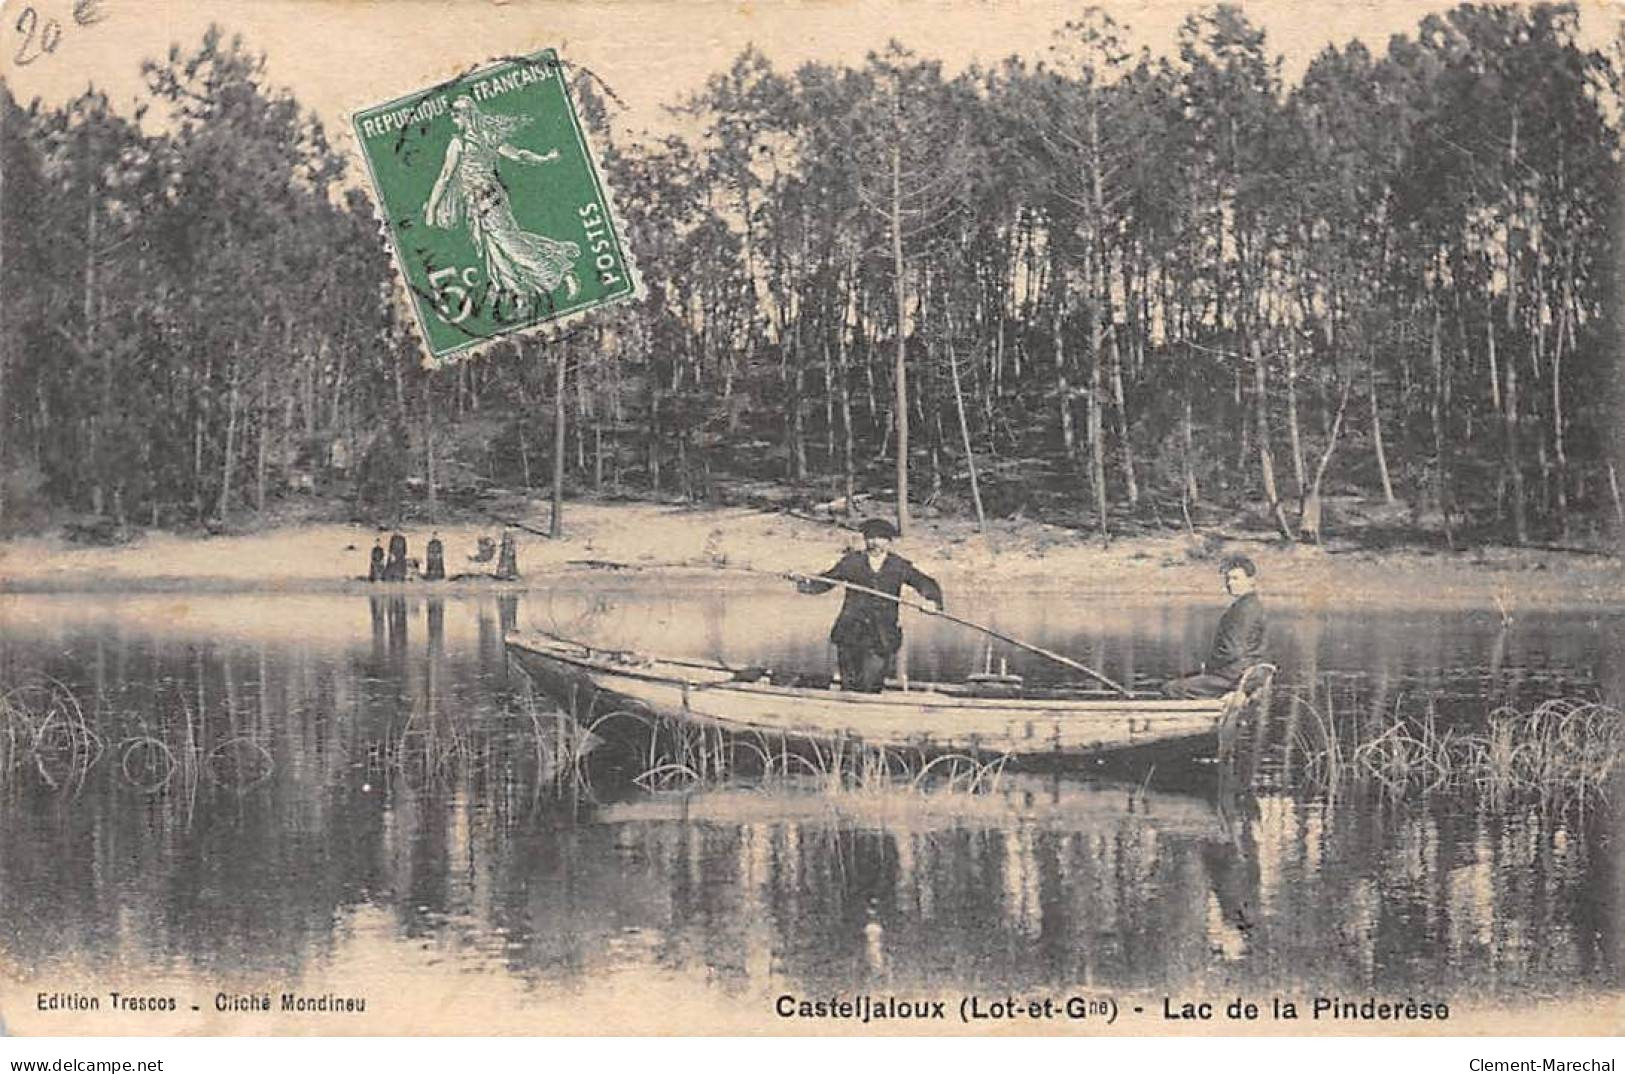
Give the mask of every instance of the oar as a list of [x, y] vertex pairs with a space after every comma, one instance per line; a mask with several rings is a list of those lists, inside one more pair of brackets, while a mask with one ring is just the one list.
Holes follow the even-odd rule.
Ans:
[[[827, 577], [806, 575], [795, 572], [782, 572], [742, 566], [702, 565], [701, 569], [709, 569], [771, 576], [794, 581], [833, 585], [869, 594], [928, 615], [935, 615], [978, 631], [1014, 646], [1044, 657], [1071, 669], [1081, 672], [1124, 697], [1132, 698], [1134, 693], [1103, 674], [1064, 655], [1003, 633], [985, 625], [861, 584]], [[694, 565], [672, 564], [625, 564], [599, 560], [574, 561], [583, 565], [616, 569], [694, 569]]]

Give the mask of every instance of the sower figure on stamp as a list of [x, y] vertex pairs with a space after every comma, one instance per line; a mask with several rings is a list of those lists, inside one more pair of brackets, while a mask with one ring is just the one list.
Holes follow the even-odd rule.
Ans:
[[1209, 657], [1200, 672], [1163, 683], [1163, 693], [1169, 698], [1188, 699], [1219, 697], [1235, 689], [1248, 667], [1263, 661], [1267, 653], [1267, 628], [1264, 612], [1255, 589], [1257, 568], [1249, 558], [1234, 555], [1222, 561], [1220, 569], [1227, 592], [1235, 598], [1216, 628]]
[[460, 96], [451, 104], [452, 117], [457, 132], [448, 144], [444, 163], [422, 212], [431, 227], [446, 229], [463, 226], [483, 260], [488, 280], [494, 292], [528, 302], [548, 294], [562, 284], [571, 298], [580, 290], [572, 268], [581, 251], [577, 244], [526, 231], [515, 218], [507, 190], [498, 171], [497, 157], [539, 166], [559, 159], [557, 148], [543, 154], [511, 145], [512, 135], [531, 122], [531, 117], [487, 114], [467, 96]]
[[[829, 638], [836, 647], [842, 683], [845, 690], [879, 693], [902, 642], [898, 604], [877, 595], [849, 588]], [[808, 594], [826, 593], [837, 582], [848, 582], [897, 597], [906, 583], [940, 611], [944, 601], [940, 585], [905, 558], [889, 551], [899, 532], [890, 522], [872, 518], [861, 526], [865, 550], [848, 552], [831, 568], [815, 578], [798, 580], [798, 591]]]

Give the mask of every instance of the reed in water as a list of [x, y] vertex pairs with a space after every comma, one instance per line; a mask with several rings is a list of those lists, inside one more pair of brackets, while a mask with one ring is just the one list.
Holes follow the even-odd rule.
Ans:
[[703, 728], [644, 713], [612, 712], [599, 717], [595, 724], [614, 719], [637, 719], [650, 726], [649, 746], [634, 782], [649, 790], [685, 790], [717, 786], [741, 776], [757, 783], [790, 780], [803, 787], [809, 778], [829, 794], [904, 789], [978, 793], [996, 790], [1005, 765], [1005, 758], [950, 754], [931, 757], [844, 740], [826, 747], [808, 743], [793, 744], [783, 736], [759, 733], [754, 736], [725, 735], [715, 728]]
[[193, 808], [203, 783], [242, 793], [268, 780], [274, 767], [270, 750], [249, 734], [209, 735], [182, 691], [142, 712], [115, 707], [103, 697], [85, 704], [72, 688], [54, 679], [43, 678], [17, 685], [0, 694], [0, 785], [18, 786], [28, 779], [52, 793], [78, 794], [95, 772], [104, 772], [142, 794], [163, 796]]
[[1550, 807], [1583, 804], [1604, 796], [1625, 748], [1625, 712], [1596, 700], [1550, 699], [1527, 711], [1506, 705], [1491, 712], [1481, 726], [1467, 727], [1441, 720], [1431, 699], [1418, 714], [1406, 715], [1395, 709], [1373, 719], [1339, 719], [1332, 691], [1327, 690], [1324, 707], [1299, 699], [1309, 719], [1300, 724], [1293, 747], [1305, 760], [1308, 783], [1334, 799], [1343, 790], [1372, 790], [1391, 798], [1414, 794], [1469, 793], [1481, 795], [1495, 806], [1532, 801]]
[[[41, 790], [54, 794], [76, 795], [93, 779], [107, 779], [126, 792], [159, 799], [191, 816], [205, 791], [244, 796], [268, 784], [277, 770], [275, 744], [264, 730], [245, 731], [192, 703], [184, 689], [168, 691], [132, 708], [107, 697], [85, 698], [62, 682], [43, 678], [0, 691], [0, 788]], [[579, 789], [584, 739], [570, 719], [534, 698], [527, 689], [494, 712], [438, 714], [419, 705], [374, 733], [345, 737], [344, 758], [327, 764], [332, 772], [353, 773], [370, 787], [388, 782], [399, 792], [436, 795], [487, 778], [513, 784], [533, 800]], [[293, 768], [310, 772], [309, 764]]]

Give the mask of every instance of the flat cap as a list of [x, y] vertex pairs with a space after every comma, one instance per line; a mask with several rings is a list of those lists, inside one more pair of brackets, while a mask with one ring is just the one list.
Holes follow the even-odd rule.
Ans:
[[879, 518], [873, 518], [864, 521], [858, 529], [865, 538], [877, 538], [896, 539], [899, 535], [899, 531], [893, 523], [885, 519]]

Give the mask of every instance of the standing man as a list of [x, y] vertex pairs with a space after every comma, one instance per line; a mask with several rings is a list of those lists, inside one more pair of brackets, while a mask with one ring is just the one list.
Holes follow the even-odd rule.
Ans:
[[511, 527], [505, 527], [502, 533], [497, 565], [494, 577], [504, 580], [515, 580], [519, 578], [519, 570], [517, 566], [517, 548], [515, 536]]
[[[829, 638], [836, 645], [843, 690], [879, 693], [902, 641], [897, 602], [850, 587]], [[835, 582], [848, 582], [897, 597], [906, 583], [940, 611], [944, 602], [940, 584], [889, 549], [899, 534], [894, 524], [882, 519], [870, 519], [860, 527], [866, 545], [863, 551], [848, 551], [834, 566], [815, 578], [798, 578], [798, 591], [811, 595], [829, 591]]]
[[1234, 690], [1249, 667], [1264, 660], [1267, 653], [1267, 630], [1264, 612], [1256, 592], [1256, 565], [1246, 556], [1230, 556], [1221, 561], [1220, 569], [1227, 592], [1235, 599], [1220, 620], [1214, 635], [1210, 655], [1199, 673], [1164, 682], [1163, 693], [1169, 698], [1192, 699], [1219, 697]]
[[427, 580], [445, 580], [444, 554], [443, 543], [439, 537], [438, 532], [433, 532], [426, 546], [426, 557], [423, 577]]
[[405, 581], [408, 573], [407, 560], [407, 541], [403, 534], [397, 532], [391, 535], [388, 545], [388, 561], [385, 567], [384, 581]]

